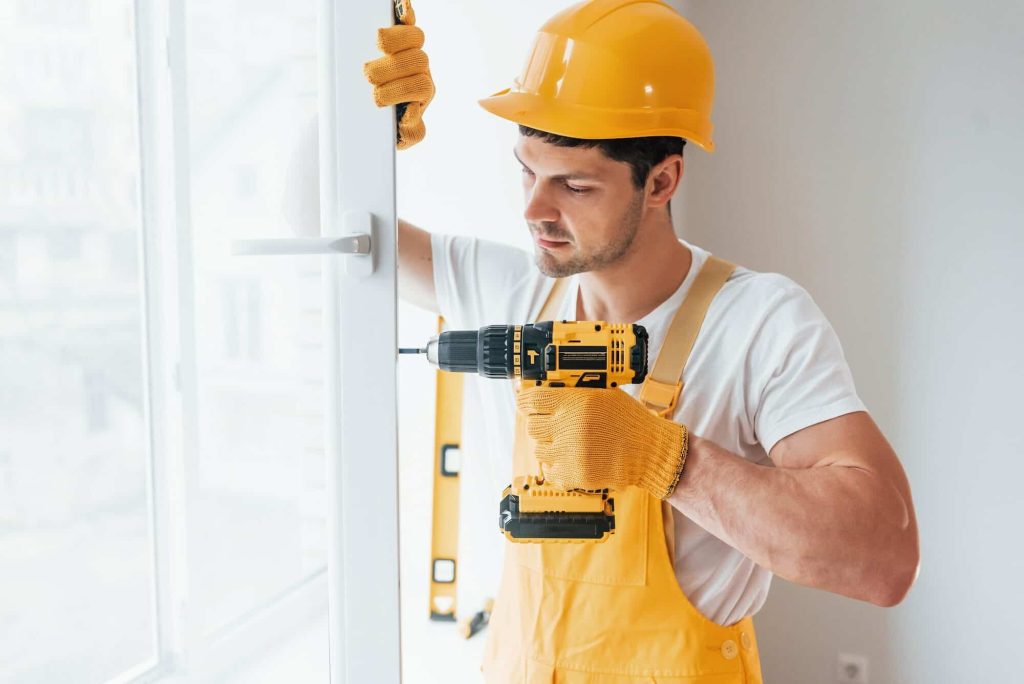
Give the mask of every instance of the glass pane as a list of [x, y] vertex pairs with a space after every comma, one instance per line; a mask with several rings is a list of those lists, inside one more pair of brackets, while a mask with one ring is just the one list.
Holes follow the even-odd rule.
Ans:
[[0, 682], [102, 682], [155, 655], [152, 549], [148, 494], [141, 277], [134, 19], [132, 1], [23, 0], [0, 3], [0, 356]]
[[270, 1], [241, 5], [214, 0], [187, 3], [187, 40], [193, 251], [198, 382], [199, 453], [195, 455], [193, 493], [188, 559], [190, 621], [201, 634], [211, 634], [259, 609], [325, 566], [326, 522], [320, 257], [236, 257], [229, 252], [232, 239], [287, 237], [316, 228], [291, 222], [285, 200], [291, 190], [289, 169], [302, 146], [316, 118], [316, 2]]

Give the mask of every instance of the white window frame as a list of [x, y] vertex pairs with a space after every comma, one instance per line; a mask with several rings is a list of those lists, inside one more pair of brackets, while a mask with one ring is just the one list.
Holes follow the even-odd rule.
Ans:
[[332, 684], [374, 682], [398, 684], [401, 680], [399, 590], [397, 405], [397, 231], [395, 199], [395, 125], [393, 109], [375, 107], [361, 67], [378, 53], [375, 42], [376, 28], [394, 23], [392, 1], [356, 2], [321, 0], [320, 43], [320, 152], [321, 224], [324, 237], [344, 234], [341, 212], [372, 215], [374, 271], [366, 277], [346, 272], [342, 260], [352, 261], [366, 257], [325, 258], [325, 341], [327, 345], [328, 399], [328, 433], [329, 629]]

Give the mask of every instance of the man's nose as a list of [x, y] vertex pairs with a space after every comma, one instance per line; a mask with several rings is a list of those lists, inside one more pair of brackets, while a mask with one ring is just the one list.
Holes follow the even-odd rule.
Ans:
[[532, 223], [549, 222], [557, 222], [560, 217], [558, 210], [549, 200], [548, 194], [543, 183], [535, 182], [533, 186], [526, 192], [526, 203], [524, 211], [524, 217], [527, 221]]

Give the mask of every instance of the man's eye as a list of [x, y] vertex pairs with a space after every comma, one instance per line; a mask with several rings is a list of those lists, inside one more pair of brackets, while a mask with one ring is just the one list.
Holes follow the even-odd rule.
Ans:
[[565, 185], [569, 190], [575, 194], [581, 195], [587, 193], [589, 190], [589, 188], [582, 188], [576, 187], [569, 185]]
[[521, 171], [523, 174], [532, 175], [532, 171], [525, 167], [522, 167]]

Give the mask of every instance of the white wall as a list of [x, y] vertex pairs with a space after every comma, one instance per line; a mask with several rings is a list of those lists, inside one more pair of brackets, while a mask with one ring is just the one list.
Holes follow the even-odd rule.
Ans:
[[1024, 291], [1024, 4], [1018, 0], [813, 3], [779, 0], [770, 3], [691, 1], [687, 14], [707, 38], [717, 61], [716, 154], [689, 154], [681, 221], [685, 237], [749, 267], [786, 273], [808, 288], [837, 329], [864, 400], [903, 460], [911, 482], [921, 530], [922, 575], [904, 604], [885, 610], [776, 580], [768, 604], [757, 619], [767, 681], [797, 684], [835, 682], [836, 652], [868, 654], [870, 682], [991, 682], [1020, 680], [1015, 660], [1024, 641], [1011, 620], [1024, 610], [1024, 551], [1022, 547], [1024, 443], [1020, 430]]

